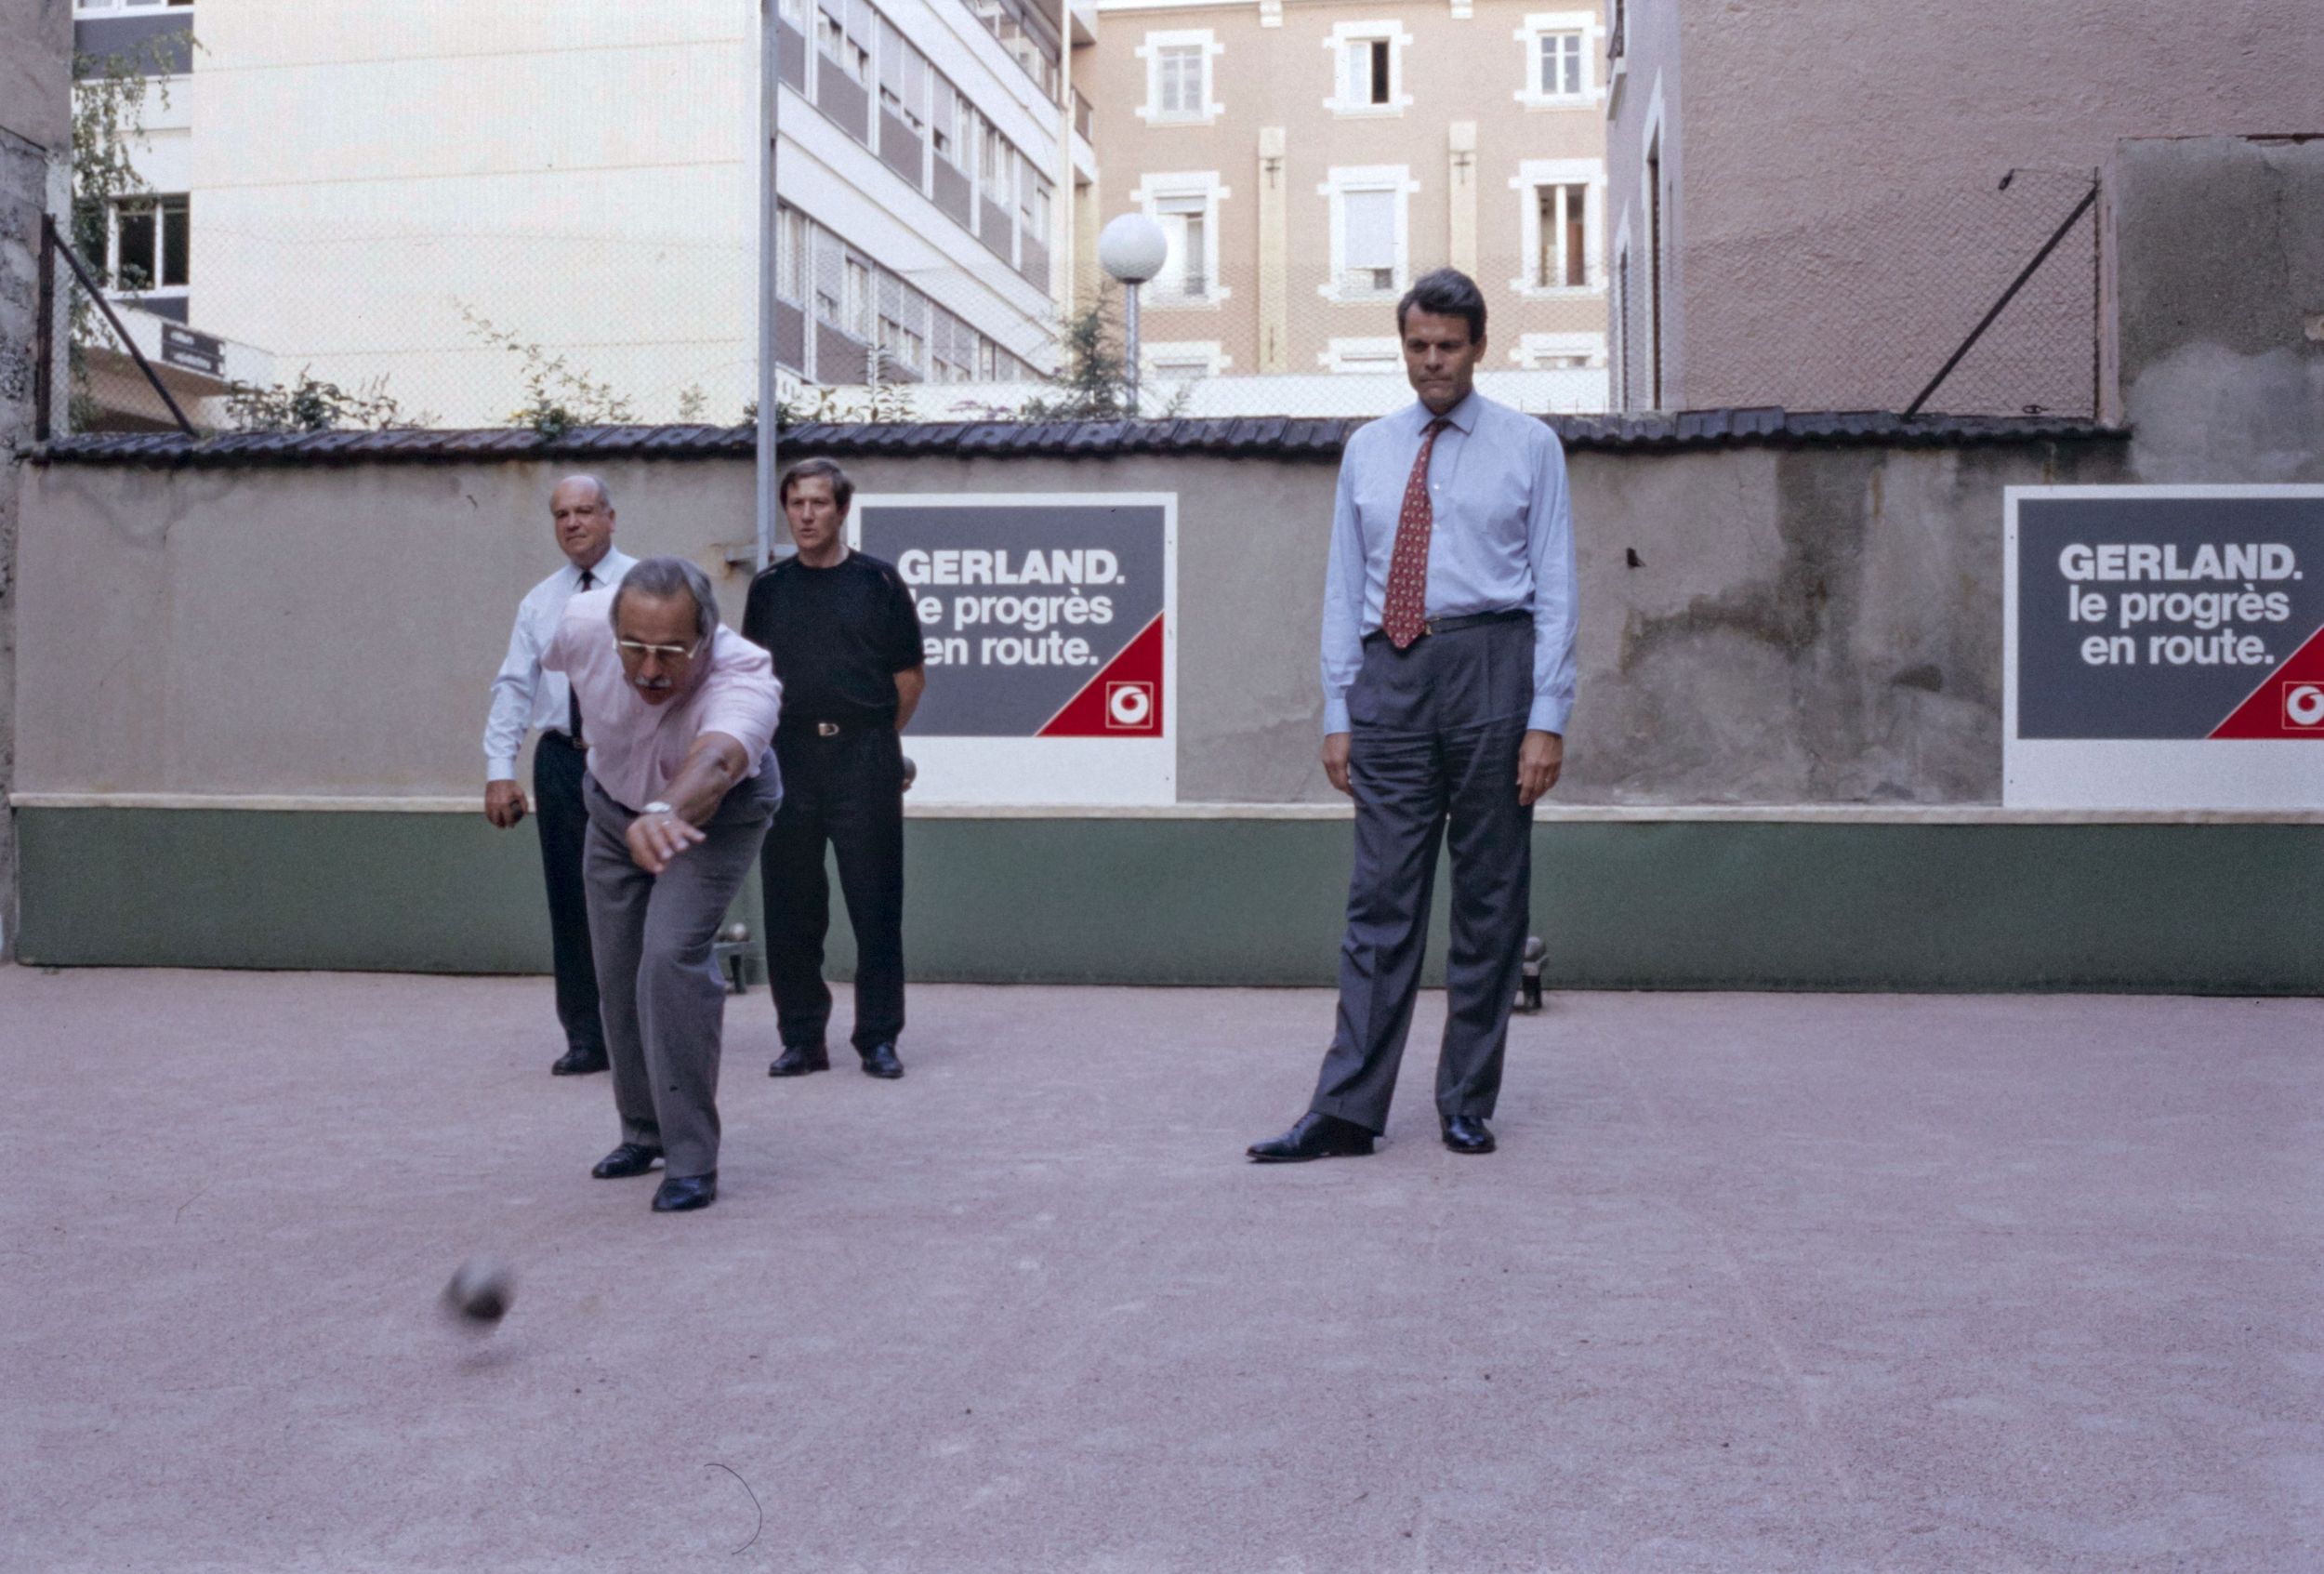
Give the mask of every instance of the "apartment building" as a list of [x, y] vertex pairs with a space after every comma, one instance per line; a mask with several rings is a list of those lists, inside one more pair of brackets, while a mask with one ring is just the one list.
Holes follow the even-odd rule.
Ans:
[[[637, 418], [737, 420], [757, 392], [761, 41], [758, 0], [513, 0], [484, 7], [459, 0], [75, 0], [77, 46], [86, 58], [128, 57], [154, 77], [138, 163], [152, 191], [80, 224], [138, 337], [208, 366], [212, 390], [238, 371], [287, 381], [305, 371], [351, 390], [372, 386], [441, 424], [498, 423], [531, 394], [526, 373], [588, 382], [626, 401]], [[1095, 178], [1086, 104], [1074, 130], [1065, 31], [1089, 38], [1093, 18], [1015, 0], [784, 0], [776, 9], [780, 68], [778, 338], [785, 382], [1029, 380], [1053, 365], [1070, 192]]]
[[1154, 377], [1197, 383], [1196, 409], [1281, 406], [1292, 413], [1372, 413], [1405, 399], [1392, 307], [1417, 275], [1446, 263], [1475, 276], [1489, 298], [1487, 390], [1528, 409], [1602, 409], [1607, 352], [1604, 124], [1605, 44], [1595, 5], [1547, 10], [1514, 0], [1449, 0], [1386, 7], [1341, 0], [1097, 0], [1103, 31], [1087, 71], [1088, 91], [1102, 112], [1097, 132], [1103, 212], [1142, 211], [1165, 229], [1170, 261], [1142, 296], [1143, 363]]
[[[1778, 404], [1797, 409], [1900, 409], [1920, 392], [2103, 176], [2117, 142], [2129, 138], [2317, 133], [2324, 63], [2324, 8], [2314, 0], [2121, 0], [2111, 4], [1971, 0], [1912, 7], [1863, 0], [1739, 7], [1723, 0], [1606, 0], [1615, 405], [1633, 409]], [[1936, 410], [2114, 414], [2102, 195], [1932, 400]]]

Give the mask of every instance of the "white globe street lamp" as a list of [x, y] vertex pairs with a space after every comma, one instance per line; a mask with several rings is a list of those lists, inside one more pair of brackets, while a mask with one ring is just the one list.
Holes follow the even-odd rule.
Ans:
[[1130, 413], [1133, 417], [1139, 413], [1139, 286], [1158, 275], [1169, 258], [1169, 239], [1162, 228], [1142, 213], [1121, 214], [1103, 227], [1098, 241], [1098, 257], [1103, 270], [1126, 288], [1126, 377]]

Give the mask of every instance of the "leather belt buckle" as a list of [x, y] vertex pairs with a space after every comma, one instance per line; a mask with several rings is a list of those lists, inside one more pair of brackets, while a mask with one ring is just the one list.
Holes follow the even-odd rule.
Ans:
[[841, 730], [838, 724], [826, 721], [816, 722], [815, 729], [818, 736], [828, 738], [838, 736]]

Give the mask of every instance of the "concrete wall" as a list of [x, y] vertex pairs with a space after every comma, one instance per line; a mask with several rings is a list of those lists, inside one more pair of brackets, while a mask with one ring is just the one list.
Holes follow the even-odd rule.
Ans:
[[[1696, 407], [1769, 403], [1798, 408], [1898, 408], [1942, 363], [2122, 139], [2319, 130], [2317, 82], [2324, 79], [2324, 10], [2312, 0], [2223, 0], [2204, 6], [2140, 4], [2131, 26], [2120, 0], [1955, 0], [1944, 6], [1900, 6], [1882, 0], [1630, 0], [1634, 28], [1648, 35], [1676, 18], [1680, 38], [1663, 76], [1683, 71], [1687, 163], [1674, 194], [1684, 218], [1678, 279], [1684, 325], [1676, 402]], [[1611, 172], [1620, 193], [1649, 102], [1635, 73], [1608, 132]], [[2046, 271], [2042, 287], [2088, 292], [2087, 248], [2073, 265]], [[2041, 400], [2055, 408], [2087, 407], [2087, 377], [2066, 377], [2067, 387]], [[2022, 205], [2027, 240], [2015, 258], [2000, 253], [2018, 230], [1991, 211]], [[2013, 166], [2027, 170], [2004, 196], [1995, 186]]]
[[[562, 463], [162, 469], [60, 462], [27, 474], [20, 787], [29, 792], [461, 797], [479, 791], [483, 695], [522, 589], [556, 565], [544, 500]], [[1999, 796], [2000, 514], [2006, 484], [2119, 480], [2123, 445], [2100, 441], [1970, 447], [1744, 448], [1670, 456], [1590, 451], [1572, 457], [1582, 606], [1581, 688], [1561, 800], [1583, 803], [1994, 802]], [[1127, 455], [1101, 459], [866, 456], [847, 461], [870, 493], [1174, 492], [1180, 496], [1181, 800], [1192, 802], [1331, 802], [1314, 756], [1320, 719], [1315, 655], [1334, 467], [1331, 462]], [[745, 463], [627, 461], [606, 467], [626, 549], [681, 552], [721, 573], [723, 548], [749, 537], [750, 470]], [[720, 579], [729, 618], [739, 613], [744, 576]]]
[[[16, 0], [0, 8], [0, 794], [8, 791], [14, 780], [18, 509], [17, 465], [33, 435], [41, 219], [45, 214], [63, 211], [71, 136], [72, 16], [69, 0]], [[0, 959], [9, 955], [16, 936], [16, 847], [13, 820], [0, 821]]]
[[2141, 482], [2324, 482], [2324, 140], [2207, 139], [2124, 142], [2111, 162], [2108, 187], [2119, 263], [2113, 291], [2119, 328], [2119, 377], [2123, 410], [2139, 432], [2134, 472]]

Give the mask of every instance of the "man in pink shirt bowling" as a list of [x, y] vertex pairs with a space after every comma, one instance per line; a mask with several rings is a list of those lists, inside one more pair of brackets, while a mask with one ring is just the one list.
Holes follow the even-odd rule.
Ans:
[[665, 1163], [653, 1210], [685, 1212], [715, 1200], [720, 1122], [715, 1104], [726, 988], [712, 960], [715, 933], [753, 863], [782, 795], [779, 773], [771, 747], [782, 694], [765, 651], [720, 626], [714, 591], [704, 571], [681, 558], [654, 556], [635, 564], [617, 589], [574, 596], [541, 664], [568, 676], [587, 723], [588, 767], [583, 792], [590, 821], [582, 858], [591, 939], [622, 1142], [591, 1171], [598, 1179], [635, 1176]]

